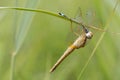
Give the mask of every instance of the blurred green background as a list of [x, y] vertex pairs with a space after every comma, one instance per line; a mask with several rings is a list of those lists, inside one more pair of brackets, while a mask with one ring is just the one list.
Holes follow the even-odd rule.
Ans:
[[[0, 80], [120, 80], [120, 46], [119, 48], [120, 40], [120, 35], [116, 33], [119, 32], [120, 28], [120, 14], [119, 16], [120, 11], [119, 6], [120, 8], [120, 2], [117, 2], [117, 0], [59, 0], [55, 1], [47, 0], [9, 0], [11, 1], [5, 0], [0, 0], [0, 7], [21, 7], [35, 9], [40, 9], [48, 11], [57, 13], [62, 12], [69, 16], [69, 17], [74, 18], [79, 7], [80, 7], [82, 11], [84, 16], [83, 17], [85, 16], [87, 11], [95, 11], [97, 20], [96, 20], [92, 23], [91, 24], [103, 29], [107, 26], [108, 33], [107, 31], [103, 37], [103, 38], [100, 38], [103, 33], [103, 32], [97, 30], [91, 29], [90, 30], [94, 32], [94, 36], [91, 41], [90, 39], [87, 44], [84, 48], [77, 50], [75, 50], [70, 56], [66, 58], [63, 62], [53, 73], [49, 73], [50, 68], [52, 67], [57, 60], [63, 53], [69, 45], [68, 46], [69, 40], [65, 41], [70, 31], [70, 22], [65, 20], [58, 17], [53, 16], [41, 13], [21, 11], [0, 9]], [[118, 3], [115, 12], [112, 16], [112, 19], [110, 15], [113, 11], [113, 9], [115, 6], [116, 2]], [[87, 17], [84, 19], [86, 24], [88, 19], [88, 21], [92, 21], [94, 17]], [[87, 62], [92, 53], [93, 52], [94, 54], [89, 62], [86, 67], [84, 66]], [[16, 53], [15, 54], [17, 55], [14, 57], [14, 63], [11, 69], [12, 61], [12, 54]], [[98, 42], [101, 39], [102, 39], [100, 43], [97, 47], [95, 47]], [[97, 48], [94, 53], [93, 50], [96, 48]], [[115, 34], [112, 34], [112, 32], [115, 32]], [[12, 73], [13, 71], [13, 75], [11, 75]], [[84, 67], [84, 72], [83, 70]], [[10, 77], [13, 76], [12, 78]]]

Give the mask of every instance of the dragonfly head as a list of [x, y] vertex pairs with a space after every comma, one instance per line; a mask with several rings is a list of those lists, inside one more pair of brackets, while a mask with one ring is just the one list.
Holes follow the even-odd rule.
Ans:
[[93, 37], [93, 33], [86, 28], [85, 29], [87, 39], [91, 39]]
[[89, 30], [86, 34], [87, 39], [91, 39], [93, 37], [93, 33], [90, 31]]

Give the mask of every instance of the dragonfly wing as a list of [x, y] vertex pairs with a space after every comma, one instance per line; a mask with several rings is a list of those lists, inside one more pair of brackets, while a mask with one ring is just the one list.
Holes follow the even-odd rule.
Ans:
[[102, 25], [102, 21], [100, 21], [99, 17], [94, 10], [90, 9], [92, 10], [89, 10], [87, 11], [84, 19], [86, 23], [86, 24], [91, 25], [98, 27]]
[[[82, 30], [82, 26], [81, 26], [77, 24], [72, 23], [71, 25], [70, 23], [70, 29], [68, 33], [66, 41], [70, 43], [74, 43], [72, 42], [80, 35]], [[78, 9], [74, 18], [76, 20], [80, 22], [84, 22], [82, 20], [82, 13], [81, 8], [78, 8]]]

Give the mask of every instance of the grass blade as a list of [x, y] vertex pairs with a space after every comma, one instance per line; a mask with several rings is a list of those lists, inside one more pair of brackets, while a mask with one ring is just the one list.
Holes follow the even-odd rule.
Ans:
[[[20, 29], [15, 28], [17, 29], [15, 37], [15, 49], [13, 53], [12, 52], [11, 63], [11, 69], [10, 76], [10, 80], [14, 80], [14, 74], [15, 70], [14, 72], [15, 68], [15, 63], [16, 57], [18, 53], [18, 52], [22, 45], [26, 36], [28, 31], [30, 27], [30, 25], [32, 21], [32, 19], [35, 14], [35, 13], [24, 12], [22, 16], [21, 21], [18, 27]], [[28, 0], [26, 6], [26, 7], [30, 7], [33, 8], [37, 6], [35, 5], [39, 3], [38, 0], [33, 0], [32, 2], [29, 0]], [[17, 26], [16, 23], [17, 19], [16, 21], [17, 18], [15, 18], [15, 24], [14, 22], [15, 25], [13, 26]], [[15, 12], [16, 14], [18, 13], [16, 12]], [[15, 17], [17, 17], [16, 15]], [[17, 3], [16, 4], [17, 6]]]

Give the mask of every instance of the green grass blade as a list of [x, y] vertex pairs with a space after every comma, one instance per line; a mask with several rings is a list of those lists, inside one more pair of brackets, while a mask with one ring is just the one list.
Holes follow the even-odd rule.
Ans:
[[0, 7], [0, 9], [12, 9], [25, 11], [36, 12], [38, 12], [46, 14], [57, 17], [67, 20], [71, 22], [72, 20], [72, 22], [80, 25], [84, 25], [84, 26], [97, 30], [105, 32], [103, 31], [105, 30], [98, 28], [94, 27], [96, 26], [91, 25], [87, 25], [84, 23], [82, 23], [73, 19], [69, 19], [65, 17], [61, 16], [57, 13], [52, 12], [44, 10], [36, 9], [25, 8], [13, 7]]
[[[16, 30], [15, 41], [15, 50], [12, 54], [11, 61], [11, 69], [10, 76], [10, 80], [14, 80], [14, 71], [16, 67], [15, 68], [15, 64], [16, 56], [23, 43], [28, 31], [30, 27], [30, 25], [32, 21], [32, 19], [35, 14], [35, 13], [24, 12], [21, 19], [20, 24], [19, 23], [18, 30], [16, 27], [17, 32]], [[34, 0], [32, 1], [28, 0], [26, 4], [26, 7], [35, 8], [36, 6], [39, 2], [38, 0]], [[13, 26], [17, 26], [16, 23], [18, 22], [14, 23], [15, 25]], [[16, 21], [17, 21], [16, 18], [17, 19], [15, 15], [15, 20]], [[18, 13], [16, 12], [15, 12], [16, 14]]]

